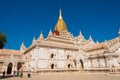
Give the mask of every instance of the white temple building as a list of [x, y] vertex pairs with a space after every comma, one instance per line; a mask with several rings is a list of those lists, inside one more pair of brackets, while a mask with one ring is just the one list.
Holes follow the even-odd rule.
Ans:
[[94, 41], [91, 36], [90, 36], [88, 40], [85, 39], [81, 31], [77, 37], [74, 37], [67, 29], [67, 27], [63, 18], [61, 10], [60, 11], [58, 20], [56, 24], [53, 32], [50, 30], [48, 35], [47, 38], [44, 38], [44, 36], [41, 31], [41, 33], [39, 37], [37, 39], [34, 37], [31, 45], [27, 48], [25, 47], [24, 43], [21, 44], [20, 49], [21, 50], [13, 50], [1, 49], [0, 52], [0, 71], [1, 73], [4, 69], [7, 73], [7, 74], [11, 74], [15, 71], [19, 71], [22, 69], [24, 70], [22, 71], [27, 71], [31, 70], [33, 72], [69, 72], [73, 71], [78, 72], [100, 72], [108, 73], [115, 72], [119, 72], [120, 70], [120, 30], [118, 37], [115, 38], [111, 40], [105, 41], [101, 43], [97, 42], [94, 42]]

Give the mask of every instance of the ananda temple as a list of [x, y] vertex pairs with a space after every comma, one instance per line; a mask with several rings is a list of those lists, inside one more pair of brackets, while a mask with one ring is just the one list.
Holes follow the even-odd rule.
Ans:
[[118, 33], [118, 37], [116, 37], [113, 39], [102, 42], [94, 42], [91, 35], [87, 41], [84, 36], [83, 36], [81, 31], [77, 37], [75, 37], [67, 30], [67, 26], [62, 16], [62, 13], [60, 9], [58, 20], [54, 28], [54, 31], [50, 30], [46, 39], [42, 33], [40, 35], [38, 38], [33, 38], [31, 45], [27, 48], [23, 42], [20, 47], [20, 50], [2, 49], [0, 49], [0, 72], [6, 71], [7, 74], [13, 74], [14, 71], [18, 71], [22, 69], [25, 72], [29, 70], [32, 72], [38, 73], [43, 72], [58, 72], [56, 73], [63, 72], [71, 72], [90, 73], [96, 72], [99, 73], [120, 73], [120, 30]]

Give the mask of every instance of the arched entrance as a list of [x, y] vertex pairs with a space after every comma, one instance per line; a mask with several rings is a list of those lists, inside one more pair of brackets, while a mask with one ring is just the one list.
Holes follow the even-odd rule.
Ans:
[[83, 62], [80, 58], [80, 63], [83, 70], [84, 67]]
[[11, 74], [12, 72], [12, 68], [13, 64], [10, 62], [8, 65], [7, 70], [7, 74]]
[[22, 63], [20, 62], [18, 62], [17, 65], [17, 71], [19, 71], [22, 67]]
[[69, 65], [68, 63], [68, 69], [72, 68], [71, 67], [70, 63]]
[[54, 66], [56, 65], [52, 64], [51, 65], [51, 69], [54, 69]]
[[71, 58], [69, 57], [71, 56], [67, 55], [67, 59]]
[[77, 66], [76, 60], [73, 60], [75, 67]]
[[54, 56], [54, 54], [51, 54], [51, 58], [55, 57]]

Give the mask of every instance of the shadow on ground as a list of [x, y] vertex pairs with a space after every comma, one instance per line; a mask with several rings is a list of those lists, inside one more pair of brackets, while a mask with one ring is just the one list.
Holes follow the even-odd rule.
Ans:
[[3, 79], [13, 77], [13, 75], [6, 75], [5, 77], [1, 76], [0, 75], [0, 79]]

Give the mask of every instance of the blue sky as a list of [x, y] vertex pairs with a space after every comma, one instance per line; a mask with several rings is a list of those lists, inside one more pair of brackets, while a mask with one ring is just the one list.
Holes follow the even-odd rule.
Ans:
[[7, 35], [7, 41], [8, 41], [5, 47], [5, 48], [9, 48], [19, 50], [19, 49], [22, 42], [23, 40], [27, 48], [31, 43], [34, 36], [37, 38], [38, 38], [42, 30], [45, 38], [47, 36], [50, 29], [51, 28], [53, 32], [56, 23], [58, 19], [59, 14], [59, 10], [61, 7], [62, 11], [62, 15], [65, 21], [69, 32], [73, 33], [74, 36], [78, 36], [80, 29], [87, 40], [91, 34], [95, 42], [97, 39], [99, 42], [103, 42], [105, 40], [109, 40], [118, 36], [118, 32], [120, 25], [120, 1], [118, 0], [0, 0], [0, 31]]

